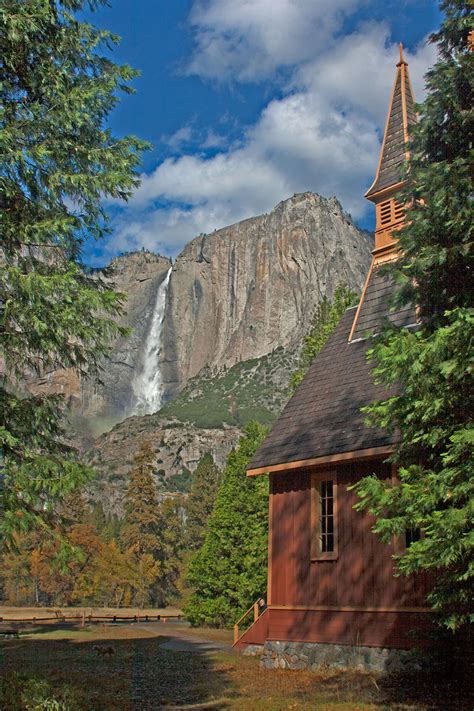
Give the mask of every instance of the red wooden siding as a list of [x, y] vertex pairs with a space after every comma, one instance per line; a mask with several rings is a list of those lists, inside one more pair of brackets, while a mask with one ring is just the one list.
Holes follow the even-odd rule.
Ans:
[[[285, 610], [270, 608], [269, 613], [268, 627], [266, 639], [275, 640], [346, 644], [353, 646], [367, 646], [405, 648], [425, 645], [428, 639], [424, 633], [428, 628], [429, 622], [427, 614], [387, 612], [367, 612], [338, 610], [334, 611], [322, 610]], [[254, 643], [258, 643], [256, 637]]]
[[[390, 480], [391, 466], [378, 461], [334, 467], [338, 478], [338, 559], [333, 561], [311, 561], [311, 499], [310, 494], [311, 474], [309, 470], [275, 474], [271, 475], [271, 509], [272, 515], [270, 557], [271, 612], [268, 633], [270, 639], [289, 639], [354, 644], [354, 635], [360, 637], [360, 644], [375, 645], [409, 646], [408, 628], [419, 627], [421, 616], [426, 622], [426, 615], [399, 611], [400, 608], [426, 607], [427, 577], [394, 578], [393, 550], [391, 545], [383, 544], [372, 531], [373, 518], [365, 513], [356, 512], [352, 507], [357, 500], [356, 493], [347, 489], [362, 476], [373, 472]], [[350, 609], [329, 611], [313, 610], [292, 610], [287, 608], [317, 608], [321, 606]]]
[[262, 645], [269, 637], [269, 611], [267, 608], [254, 624], [245, 631], [235, 646], [238, 649], [244, 649], [247, 645], [254, 644]]

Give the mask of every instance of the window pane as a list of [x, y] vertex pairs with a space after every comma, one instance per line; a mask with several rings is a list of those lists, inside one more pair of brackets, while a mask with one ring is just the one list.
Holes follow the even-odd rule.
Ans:
[[330, 553], [335, 551], [335, 532], [334, 509], [334, 480], [326, 480], [319, 483], [319, 489], [320, 493], [319, 502], [319, 509], [320, 553]]

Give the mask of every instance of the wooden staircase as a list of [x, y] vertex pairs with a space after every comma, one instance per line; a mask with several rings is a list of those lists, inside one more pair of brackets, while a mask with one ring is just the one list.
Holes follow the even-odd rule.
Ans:
[[234, 625], [234, 633], [233, 646], [237, 648], [244, 648], [248, 645], [257, 645], [264, 644], [267, 637], [268, 627], [268, 615], [265, 597], [261, 597], [244, 613]]

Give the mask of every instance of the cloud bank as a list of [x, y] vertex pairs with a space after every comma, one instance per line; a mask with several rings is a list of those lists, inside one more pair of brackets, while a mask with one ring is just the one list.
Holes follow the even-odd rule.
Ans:
[[[312, 190], [326, 196], [336, 195], [354, 218], [361, 219], [369, 208], [362, 195], [374, 176], [399, 47], [390, 40], [389, 26], [379, 23], [364, 24], [344, 34], [345, 21], [369, 0], [195, 0], [189, 19], [195, 38], [195, 48], [185, 70], [206, 80], [225, 82], [271, 82], [278, 96], [269, 101], [253, 125], [247, 127], [238, 143], [225, 147], [220, 128], [217, 134], [211, 126], [201, 144], [191, 152], [188, 145], [193, 133], [189, 126], [180, 127], [167, 143], [178, 155], [165, 159], [152, 173], [143, 175], [142, 182], [129, 204], [114, 219], [114, 235], [107, 248], [112, 253], [144, 247], [173, 256], [194, 236], [269, 210], [281, 200], [296, 192]], [[423, 75], [435, 58], [435, 48], [422, 42], [412, 53], [406, 52], [416, 100], [423, 99]], [[210, 156], [205, 150], [210, 147], [214, 149]]]

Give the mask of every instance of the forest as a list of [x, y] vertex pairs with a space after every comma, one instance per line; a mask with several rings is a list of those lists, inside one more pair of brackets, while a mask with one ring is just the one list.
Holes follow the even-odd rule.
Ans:
[[[268, 487], [266, 480], [245, 477], [245, 467], [268, 430], [256, 421], [248, 424], [237, 448], [230, 453], [223, 472], [218, 470], [209, 452], [202, 456], [192, 476], [188, 492], [162, 493], [156, 485], [156, 457], [152, 442], [146, 442], [136, 454], [124, 495], [122, 515], [106, 512], [101, 502], [92, 500], [79, 491], [74, 491], [55, 507], [53, 528], [38, 527], [33, 530], [15, 532], [11, 546], [0, 558], [0, 598], [4, 604], [20, 606], [49, 606], [162, 607], [173, 604], [184, 607], [187, 617], [192, 623], [227, 627], [265, 590], [267, 559]], [[354, 303], [356, 295], [341, 284], [336, 290], [334, 300], [323, 299], [313, 315], [311, 326], [303, 342], [300, 358], [290, 384], [292, 390], [297, 386], [317, 352], [322, 348], [346, 308]], [[245, 541], [251, 542], [251, 548], [241, 555]]]

